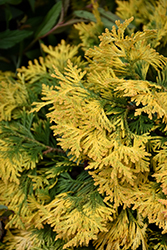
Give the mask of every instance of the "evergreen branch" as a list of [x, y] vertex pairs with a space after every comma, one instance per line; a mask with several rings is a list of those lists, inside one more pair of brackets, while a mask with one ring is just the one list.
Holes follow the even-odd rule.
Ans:
[[[19, 149], [21, 145], [26, 148], [26, 144], [23, 142], [27, 142], [31, 143], [31, 148], [33, 148], [38, 145], [40, 148], [47, 149], [41, 154], [45, 155], [52, 152], [62, 153], [66, 153], [61, 149], [52, 147], [41, 142], [35, 139], [34, 136], [30, 130], [30, 127], [29, 129], [25, 126], [19, 123], [13, 122], [14, 123], [10, 123], [2, 122], [0, 137], [1, 139], [11, 143], [12, 141], [12, 145], [15, 145], [15, 152], [16, 150], [16, 145]], [[27, 146], [29, 147], [30, 145], [28, 144]], [[18, 138], [20, 138], [19, 142], [18, 139]], [[9, 149], [8, 152], [10, 151]]]
[[31, 142], [32, 142], [45, 148], [47, 149], [41, 153], [44, 155], [45, 155], [52, 152], [65, 153], [62, 149], [56, 148], [49, 146], [48, 146], [43, 143], [38, 141], [33, 138], [34, 139], [24, 136], [23, 136], [18, 133], [16, 133], [18, 137], [23, 138], [23, 140], [25, 140]]

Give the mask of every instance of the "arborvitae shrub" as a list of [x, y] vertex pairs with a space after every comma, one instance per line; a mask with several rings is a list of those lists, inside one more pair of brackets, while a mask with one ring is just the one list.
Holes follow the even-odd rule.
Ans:
[[1, 162], [0, 183], [1, 203], [13, 211], [8, 218], [1, 215], [6, 225], [6, 231], [1, 248], [9, 250], [78, 249], [118, 250], [123, 249], [167, 249], [167, 198], [167, 88], [166, 81], [167, 69], [166, 65], [167, 59], [156, 51], [153, 41], [157, 39], [157, 34], [155, 30], [147, 30], [125, 35], [126, 30], [133, 18], [129, 18], [123, 24], [118, 21], [111, 31], [107, 29], [101, 35], [99, 45], [85, 51], [85, 59], [78, 58], [78, 46], [70, 46], [63, 41], [56, 48], [43, 46], [44, 51], [48, 54], [45, 59], [41, 58], [18, 70], [18, 74], [16, 78], [7, 74], [1, 75], [0, 100], [1, 104], [0, 113], [0, 154]]

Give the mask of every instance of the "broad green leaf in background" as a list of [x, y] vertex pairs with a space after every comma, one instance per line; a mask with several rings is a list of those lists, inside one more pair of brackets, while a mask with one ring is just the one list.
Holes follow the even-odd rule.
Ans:
[[43, 17], [41, 16], [34, 16], [36, 17], [32, 17], [27, 20], [26, 23], [28, 25], [31, 27], [31, 30], [32, 28], [35, 34], [41, 24], [43, 20]]
[[9, 27], [9, 22], [12, 18], [12, 14], [10, 10], [9, 5], [6, 5], [6, 8], [4, 9], [6, 20], [6, 26], [7, 30]]
[[[124, 22], [124, 20], [119, 17], [115, 14], [109, 11], [106, 11], [106, 10], [102, 8], [98, 8], [98, 10], [102, 17], [102, 21], [104, 24], [105, 26], [105, 19], [106, 21], [107, 19], [106, 24], [108, 23], [108, 25], [110, 20], [113, 26], [114, 24], [115, 26], [115, 21], [117, 20], [121, 20], [119, 21]], [[129, 25], [129, 28], [135, 28], [135, 27], [131, 22]], [[103, 21], [104, 19], [104, 23]], [[107, 28], [109, 28], [108, 26]]]
[[[96, 20], [95, 16], [91, 13], [87, 11], [79, 10], [75, 11], [74, 10], [74, 14], [78, 17], [86, 19], [90, 21], [96, 22]], [[105, 28], [113, 29], [112, 28], [112, 26], [116, 24], [107, 18], [103, 17], [101, 17], [101, 19], [103, 23]]]
[[109, 11], [107, 11], [102, 8], [98, 8], [98, 10], [100, 14], [108, 19], [114, 23], [115, 23], [116, 20], [120, 20], [121, 22], [125, 21], [119, 17], [115, 14]]
[[12, 18], [15, 18], [20, 16], [24, 14], [25, 13], [21, 10], [12, 5], [8, 5], [9, 7], [10, 13], [11, 11]]
[[59, 2], [55, 4], [47, 14], [44, 20], [37, 31], [35, 35], [36, 39], [41, 37], [47, 33], [55, 24], [61, 12], [62, 4], [62, 2]]
[[74, 11], [74, 16], [75, 14], [77, 18], [78, 17], [86, 19], [91, 21], [96, 22], [96, 20], [95, 16], [91, 13], [87, 11], [81, 10], [78, 10]]
[[6, 4], [11, 4], [16, 5], [22, 2], [22, 0], [0, 0], [0, 5], [4, 4], [8, 3]]
[[7, 209], [8, 209], [8, 207], [4, 205], [0, 205], [0, 210]]
[[23, 30], [7, 30], [5, 31], [0, 33], [0, 49], [6, 49], [10, 48], [16, 44], [20, 42], [26, 38], [32, 35], [33, 31]]
[[[115, 22], [116, 20], [120, 20], [122, 23], [124, 20], [120, 18], [116, 15], [109, 11], [106, 11], [102, 8], [98, 8], [99, 12], [101, 15], [101, 20], [104, 25], [105, 28], [112, 29], [113, 24], [115, 27]], [[90, 21], [96, 22], [96, 20], [95, 16], [91, 13], [87, 11], [80, 10], [76, 10], [75, 12], [74, 10], [74, 14], [78, 17], [86, 19]], [[132, 24], [129, 25], [130, 28], [134, 28], [135, 26]]]
[[28, 0], [30, 5], [33, 12], [35, 11], [35, 0]]
[[[4, 214], [0, 215], [0, 222], [1, 220], [5, 220], [12, 214], [14, 214], [14, 211], [10, 210], [7, 209], [9, 208], [4, 208], [0, 209], [5, 211], [2, 213]], [[7, 206], [2, 205], [1, 206], [5, 207]]]
[[108, 28], [110, 31], [112, 29], [113, 25], [116, 26], [115, 23], [104, 17], [101, 17], [101, 20], [104, 26], [104, 28]]

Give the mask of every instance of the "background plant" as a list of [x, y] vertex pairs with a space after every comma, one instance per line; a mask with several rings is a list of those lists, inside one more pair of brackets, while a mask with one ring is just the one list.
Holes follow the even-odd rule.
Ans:
[[[48, 45], [55, 45], [59, 43], [62, 38], [67, 39], [73, 24], [83, 21], [85, 22], [96, 21], [95, 17], [91, 12], [92, 6], [90, 1], [83, 1], [79, 4], [75, 1], [64, 0], [50, 1], [46, 0], [42, 1], [28, 0], [18, 0], [14, 1], [10, 0], [0, 0], [0, 20], [1, 24], [0, 31], [0, 67], [2, 71], [10, 70], [15, 72], [17, 68], [23, 65], [27, 65], [28, 60], [33, 60], [41, 55], [44, 56], [43, 52], [41, 48], [41, 43]], [[113, 14], [102, 9], [103, 20], [107, 26], [111, 28], [116, 18]], [[115, 2], [109, 5], [107, 1], [101, 3], [102, 8], [108, 4], [108, 11], [113, 11], [115, 8]]]
[[[72, 41], [77, 31], [81, 43], [77, 45], [69, 45], [63, 39], [57, 47], [40, 45], [46, 55], [17, 70], [17, 77], [8, 72], [1, 74], [0, 144], [1, 172], [0, 188], [2, 204], [12, 212], [5, 222], [6, 232], [1, 245], [1, 249], [101, 249], [166, 249], [166, 124], [167, 118], [166, 95], [166, 57], [158, 52], [157, 41], [164, 40], [155, 29], [146, 30], [142, 27], [135, 33], [135, 19], [131, 18], [123, 22], [117, 21], [111, 30], [106, 29], [97, 3], [93, 3], [93, 13], [96, 23], [78, 23], [70, 38]], [[162, 4], [157, 0], [157, 7]]]

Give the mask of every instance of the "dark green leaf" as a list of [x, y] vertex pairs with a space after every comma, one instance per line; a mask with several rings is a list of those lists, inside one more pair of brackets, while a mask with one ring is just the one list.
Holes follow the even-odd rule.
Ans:
[[26, 38], [32, 35], [33, 32], [32, 31], [24, 30], [7, 30], [5, 31], [0, 33], [0, 48], [3, 49], [7, 49], [12, 47], [16, 44], [20, 42]]
[[76, 10], [75, 12], [74, 10], [74, 15], [78, 17], [86, 19], [90, 21], [96, 22], [96, 20], [95, 16], [91, 13], [87, 11], [80, 10]]
[[22, 2], [22, 0], [0, 0], [0, 5], [7, 3], [10, 4], [16, 5]]
[[8, 209], [8, 207], [4, 205], [0, 205], [0, 210], [7, 209]]
[[114, 23], [106, 18], [104, 17], [102, 17], [101, 20], [105, 28], [112, 29], [113, 25], [115, 26], [115, 23]]
[[37, 31], [35, 37], [38, 38], [46, 34], [55, 24], [60, 14], [62, 5], [62, 2], [59, 2], [55, 4], [47, 14], [44, 20]]
[[5, 9], [5, 13], [7, 25], [8, 28], [9, 21], [12, 19], [12, 14], [10, 9], [8, 4]]
[[33, 12], [35, 11], [35, 0], [28, 0], [30, 5]]
[[21, 10], [11, 5], [9, 5], [10, 10], [12, 15], [12, 19], [13, 19], [25, 13]]
[[[98, 8], [99, 12], [101, 15], [109, 20], [114, 24], [111, 25], [115, 25], [115, 21], [117, 20], [121, 20], [119, 21], [124, 22], [124, 20], [120, 18], [120, 17], [115, 14], [111, 13], [113, 12], [107, 11], [106, 11], [102, 8]], [[129, 25], [130, 28], [135, 28], [135, 27], [131, 22]], [[102, 21], [104, 24], [105, 27], [105, 23], [104, 23], [102, 19]], [[109, 27], [106, 26], [108, 29]]]
[[22, 2], [22, 0], [7, 0], [7, 3], [11, 4], [16, 5]]
[[106, 11], [102, 8], [98, 8], [99, 13], [103, 16], [110, 20], [111, 21], [115, 23], [116, 20], [119, 20], [123, 22], [124, 20], [119, 17], [115, 14], [111, 13], [113, 12], [107, 11]]
[[35, 34], [41, 24], [43, 20], [43, 17], [39, 16], [37, 16], [35, 17], [30, 18], [26, 21], [26, 25], [29, 25], [34, 32]]
[[70, 20], [69, 20], [65, 23], [62, 25], [60, 25], [64, 27], [65, 26], [71, 25], [77, 23], [86, 21], [83, 19], [72, 19]]
[[7, 210], [0, 216], [0, 220], [1, 218], [2, 220], [8, 218], [11, 214], [15, 213], [11, 210]]
[[[112, 26], [115, 25], [115, 21], [118, 20], [122, 21], [123, 22], [124, 20], [120, 18], [116, 15], [111, 12], [107, 11], [106, 11], [102, 8], [100, 8], [98, 9], [101, 15], [102, 15], [101, 19], [105, 27], [110, 28], [108, 29], [112, 29]], [[91, 13], [87, 11], [80, 10], [76, 10], [75, 12], [74, 10], [74, 14], [78, 17], [86, 19], [90, 21], [96, 22], [96, 20], [95, 16]], [[130, 28], [134, 28], [134, 25], [130, 24], [129, 26]]]

